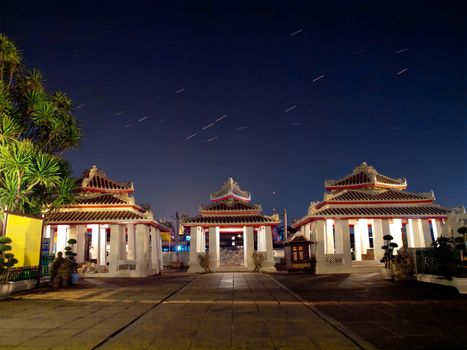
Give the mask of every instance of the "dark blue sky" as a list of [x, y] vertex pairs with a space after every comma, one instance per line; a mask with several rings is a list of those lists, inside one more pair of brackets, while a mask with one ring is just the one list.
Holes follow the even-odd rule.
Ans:
[[[324, 178], [341, 178], [363, 161], [373, 165], [382, 173], [394, 177], [407, 177], [410, 191], [435, 191], [439, 204], [449, 207], [467, 203], [466, 114], [466, 6], [464, 1], [281, 1], [190, 1], [130, 1], [119, 4], [113, 1], [61, 1], [9, 1], [0, 12], [0, 30], [16, 41], [23, 51], [26, 64], [44, 71], [49, 90], [61, 90], [72, 96], [84, 135], [82, 148], [66, 153], [77, 176], [93, 163], [117, 180], [132, 180], [135, 184], [137, 201], [150, 203], [157, 217], [168, 216], [177, 210], [192, 215], [228, 177], [232, 177], [253, 194], [253, 201], [261, 203], [266, 212], [287, 207], [293, 218], [304, 215], [311, 200], [322, 200]], [[214, 122], [227, 113], [227, 118]], [[201, 130], [212, 122], [214, 126]]]

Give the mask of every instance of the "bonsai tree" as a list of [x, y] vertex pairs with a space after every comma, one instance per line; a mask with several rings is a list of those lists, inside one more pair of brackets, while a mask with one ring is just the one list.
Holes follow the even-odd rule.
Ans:
[[394, 255], [393, 250], [398, 247], [398, 243], [390, 242], [394, 239], [393, 238], [392, 236], [388, 234], [383, 236], [383, 240], [385, 241], [385, 246], [384, 244], [381, 248], [386, 251], [385, 252], [383, 258], [379, 261], [385, 264], [385, 268], [387, 269], [391, 269], [393, 260], [394, 260]]
[[0, 283], [5, 283], [9, 278], [9, 274], [10, 268], [14, 266], [18, 261], [14, 256], [14, 254], [9, 252], [13, 249], [10, 244], [12, 242], [11, 238], [3, 235], [0, 239]]

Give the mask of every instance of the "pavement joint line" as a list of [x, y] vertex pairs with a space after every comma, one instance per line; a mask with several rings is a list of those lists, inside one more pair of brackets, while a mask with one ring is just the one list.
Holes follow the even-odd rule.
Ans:
[[349, 329], [339, 322], [333, 318], [327, 315], [321, 311], [311, 302], [307, 301], [296, 293], [294, 292], [278, 281], [272, 276], [268, 274], [265, 274], [279, 286], [289, 293], [311, 311], [350, 340], [355, 344], [362, 349], [367, 350], [376, 350], [377, 348], [375, 347], [366, 340]]
[[163, 302], [171, 297], [180, 291], [184, 289], [190, 284], [196, 281], [202, 275], [197, 275], [197, 276], [190, 280], [182, 286], [176, 289], [171, 293], [164, 298], [159, 302], [156, 303], [143, 312], [125, 325], [120, 328], [107, 337], [99, 343], [92, 347], [91, 350], [93, 350], [97, 349], [116, 336], [140, 319], [149, 312], [158, 306], [162, 304], [163, 304]]

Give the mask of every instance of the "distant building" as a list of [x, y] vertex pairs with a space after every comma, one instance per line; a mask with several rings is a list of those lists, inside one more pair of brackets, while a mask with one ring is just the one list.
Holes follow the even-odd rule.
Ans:
[[134, 188], [132, 183], [117, 182], [107, 177], [105, 173], [94, 166], [86, 171], [78, 181], [79, 186], [77, 203], [64, 206], [58, 210], [45, 213], [46, 228], [44, 238], [50, 240], [50, 252], [55, 253], [65, 249], [68, 239], [73, 238], [77, 240], [76, 249], [78, 263], [86, 262], [92, 262], [96, 264], [98, 272], [107, 277], [138, 277], [145, 276], [160, 272], [162, 268], [161, 243], [161, 231], [170, 231], [167, 227], [155, 220], [151, 211], [136, 204], [133, 196]]
[[381, 174], [372, 166], [363, 163], [350, 174], [338, 180], [325, 180], [325, 187], [326, 191], [322, 202], [312, 202], [308, 210], [308, 214], [293, 224], [307, 238], [316, 243], [311, 246], [317, 261], [317, 273], [351, 272], [352, 259], [357, 261], [368, 260], [380, 261], [384, 253], [381, 247], [384, 243], [383, 236], [389, 234], [393, 236], [396, 243], [402, 247], [402, 236], [401, 229], [406, 228], [409, 247], [429, 247], [433, 241], [446, 229], [443, 225], [450, 211], [434, 203], [435, 197], [433, 192], [423, 193], [416, 193], [406, 192], [407, 184], [406, 179], [395, 179]]
[[204, 271], [197, 260], [200, 254], [208, 253], [210, 257], [210, 267], [212, 271], [245, 270], [250, 271], [254, 269], [253, 253], [256, 251], [264, 254], [265, 259], [262, 263], [262, 271], [275, 271], [274, 263], [272, 229], [280, 223], [278, 215], [268, 216], [261, 214], [262, 209], [260, 205], [249, 203], [251, 199], [251, 194], [240, 189], [239, 185], [230, 178], [219, 191], [211, 194], [211, 204], [201, 206], [199, 216], [186, 219], [183, 225], [190, 228], [190, 246], [189, 272], [200, 272]]

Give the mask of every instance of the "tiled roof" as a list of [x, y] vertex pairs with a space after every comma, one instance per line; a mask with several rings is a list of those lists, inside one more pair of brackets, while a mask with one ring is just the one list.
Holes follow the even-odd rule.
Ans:
[[147, 220], [147, 218], [141, 215], [129, 210], [101, 211], [94, 210], [92, 211], [74, 211], [50, 212], [45, 215], [45, 220], [48, 224], [61, 223], [86, 223], [115, 221], [138, 220]]
[[244, 224], [244, 223], [248, 224], [257, 223], [261, 224], [266, 223], [276, 223], [279, 221], [273, 218], [261, 215], [247, 215], [243, 216], [199, 216], [191, 218], [185, 221], [183, 225], [202, 224]]
[[211, 201], [215, 201], [222, 200], [229, 198], [233, 198], [248, 202], [251, 200], [251, 194], [248, 192], [241, 189], [238, 183], [231, 178], [229, 178], [224, 184], [220, 190], [211, 194], [210, 197]]
[[80, 190], [85, 191], [94, 191], [92, 190], [109, 191], [129, 192], [133, 191], [133, 185], [128, 182], [118, 182], [108, 178], [106, 174], [102, 170], [96, 169], [98, 167], [94, 166], [83, 173], [82, 177], [77, 180], [78, 185]]
[[110, 194], [103, 194], [103, 195], [81, 198], [78, 199], [77, 204], [82, 205], [101, 205], [122, 204], [129, 204], [129, 201], [127, 201], [114, 195]]
[[418, 216], [441, 215], [447, 215], [450, 210], [435, 206], [414, 206], [408, 207], [355, 207], [337, 208], [333, 207], [322, 210], [314, 214], [316, 216], [357, 216], [361, 217], [374, 216]]
[[363, 172], [360, 172], [354, 175], [350, 176], [349, 176], [340, 181], [335, 182], [331, 185], [333, 186], [343, 186], [347, 185], [364, 184], [370, 183], [371, 181], [367, 174]]
[[201, 209], [203, 211], [221, 211], [219, 212], [228, 211], [244, 211], [261, 210], [261, 206], [248, 203], [241, 201], [229, 199], [230, 200], [219, 201], [221, 202], [215, 202], [205, 206], [202, 206]]
[[364, 163], [363, 163], [354, 169], [352, 173], [340, 179], [334, 180], [325, 180], [325, 186], [327, 189], [367, 187], [378, 187], [382, 188], [389, 187], [404, 188], [408, 185], [405, 179], [395, 179], [378, 173], [375, 168]]
[[341, 193], [331, 198], [326, 199], [327, 202], [340, 201], [394, 201], [429, 200], [434, 200], [434, 196], [432, 193], [426, 194], [422, 194], [407, 192], [396, 190], [387, 190], [380, 192], [369, 191], [361, 190], [348, 190]]

